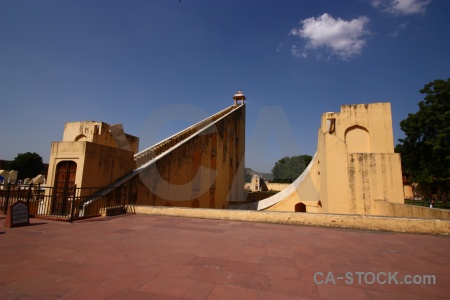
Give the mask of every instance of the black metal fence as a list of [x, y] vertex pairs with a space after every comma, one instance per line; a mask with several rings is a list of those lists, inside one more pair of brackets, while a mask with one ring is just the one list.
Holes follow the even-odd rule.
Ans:
[[136, 195], [136, 189], [134, 184], [132, 182], [123, 184], [118, 187], [104, 188], [78, 188], [75, 186], [70, 188], [64, 187], [51, 187], [40, 185], [0, 184], [0, 213], [6, 214], [9, 206], [18, 201], [22, 201], [28, 204], [30, 217], [66, 221], [71, 222], [75, 220], [94, 217], [103, 215], [107, 215], [112, 212], [125, 212], [126, 205], [135, 201]]

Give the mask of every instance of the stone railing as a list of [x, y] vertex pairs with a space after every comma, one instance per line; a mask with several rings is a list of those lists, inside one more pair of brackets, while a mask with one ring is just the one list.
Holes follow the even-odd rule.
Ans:
[[138, 153], [134, 156], [136, 163], [136, 168], [138, 168], [150, 161], [157, 156], [162, 153], [173, 147], [187, 138], [194, 135], [196, 133], [230, 112], [238, 106], [231, 106], [202, 121], [193, 125], [182, 131], [146, 149]]

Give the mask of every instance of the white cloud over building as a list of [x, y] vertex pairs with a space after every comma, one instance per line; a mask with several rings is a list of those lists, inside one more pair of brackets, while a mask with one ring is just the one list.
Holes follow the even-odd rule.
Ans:
[[409, 15], [413, 14], [424, 13], [427, 5], [432, 1], [430, 0], [372, 0], [371, 2], [372, 6], [385, 12], [395, 15]]
[[296, 46], [291, 49], [291, 53], [295, 56], [300, 57], [306, 57], [308, 51], [323, 48], [329, 50], [331, 55], [336, 55], [340, 58], [345, 60], [361, 53], [362, 49], [366, 43], [365, 39], [369, 33], [366, 27], [369, 21], [367, 17], [363, 16], [347, 21], [340, 18], [336, 19], [326, 13], [317, 18], [312, 17], [301, 21], [299, 28], [293, 28], [290, 32], [291, 35], [297, 36], [306, 41], [305, 47], [301, 50]]

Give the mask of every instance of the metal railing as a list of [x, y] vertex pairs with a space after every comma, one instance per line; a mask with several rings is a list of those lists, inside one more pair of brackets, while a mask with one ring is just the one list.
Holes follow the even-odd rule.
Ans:
[[[18, 201], [22, 201], [26, 203], [28, 207], [30, 217], [66, 221], [71, 222], [75, 220], [95, 217], [119, 211], [124, 213], [127, 204], [131, 204], [136, 201], [137, 189], [134, 180], [123, 184], [119, 187], [103, 188], [96, 188], [92, 187], [88, 188], [66, 187], [52, 187], [40, 185], [0, 184], [0, 213], [7, 214], [9, 206]], [[101, 194], [95, 194], [101, 191]]]

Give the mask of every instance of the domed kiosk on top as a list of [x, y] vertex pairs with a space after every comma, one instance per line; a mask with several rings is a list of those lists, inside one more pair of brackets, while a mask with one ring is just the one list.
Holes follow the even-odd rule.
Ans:
[[240, 90], [238, 90], [234, 95], [233, 97], [234, 101], [234, 105], [235, 105], [239, 104], [236, 102], [241, 101], [242, 101], [242, 104], [244, 104], [244, 102], [246, 99], [246, 98], [242, 91]]

